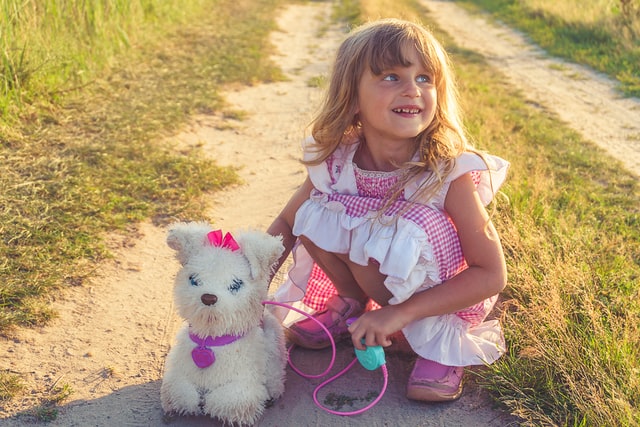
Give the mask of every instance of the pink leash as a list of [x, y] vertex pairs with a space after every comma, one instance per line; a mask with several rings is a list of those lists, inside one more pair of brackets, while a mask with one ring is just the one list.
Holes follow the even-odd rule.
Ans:
[[[318, 385], [313, 392], [313, 398], [316, 405], [327, 412], [332, 414], [344, 416], [351, 416], [361, 414], [376, 405], [385, 393], [388, 382], [388, 372], [384, 358], [384, 354], [382, 351], [382, 358], [377, 357], [375, 362], [370, 361], [370, 355], [365, 355], [363, 360], [360, 355], [349, 363], [342, 371]], [[376, 399], [366, 406], [355, 411], [348, 412], [336, 411], [323, 406], [319, 401], [317, 396], [320, 390], [347, 372], [359, 359], [366, 369], [371, 370], [380, 367], [383, 373], [384, 382], [381, 390]], [[336, 352], [335, 342], [328, 329], [318, 320], [302, 310], [287, 304], [271, 301], [263, 301], [263, 304], [269, 304], [283, 307], [297, 312], [316, 322], [326, 333], [330, 340], [332, 349], [332, 355], [330, 363], [326, 370], [319, 374], [315, 375], [306, 374], [300, 371], [293, 363], [291, 359], [291, 352], [295, 345], [291, 346], [288, 351], [288, 362], [291, 368], [298, 374], [303, 377], [312, 379], [324, 377], [331, 371], [335, 362]], [[359, 351], [356, 349], [357, 356]]]

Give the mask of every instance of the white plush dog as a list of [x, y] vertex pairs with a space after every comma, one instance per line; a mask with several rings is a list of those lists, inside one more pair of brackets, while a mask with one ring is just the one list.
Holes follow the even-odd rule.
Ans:
[[183, 266], [176, 276], [174, 294], [177, 311], [188, 322], [178, 334], [174, 345], [167, 356], [164, 376], [161, 388], [162, 407], [166, 414], [194, 415], [205, 414], [231, 424], [254, 424], [261, 416], [266, 404], [280, 397], [284, 391], [284, 382], [286, 359], [284, 334], [280, 322], [261, 304], [267, 297], [268, 284], [273, 265], [284, 250], [280, 239], [259, 231], [250, 231], [231, 236], [200, 222], [176, 223], [169, 232], [167, 240], [169, 246], [177, 251], [177, 258]]

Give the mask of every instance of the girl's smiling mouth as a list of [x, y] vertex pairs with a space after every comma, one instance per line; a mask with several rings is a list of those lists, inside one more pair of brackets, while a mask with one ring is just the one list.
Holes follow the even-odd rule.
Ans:
[[409, 114], [413, 115], [418, 114], [422, 111], [420, 108], [414, 107], [398, 107], [400, 108], [396, 108], [392, 109], [393, 112], [401, 114]]

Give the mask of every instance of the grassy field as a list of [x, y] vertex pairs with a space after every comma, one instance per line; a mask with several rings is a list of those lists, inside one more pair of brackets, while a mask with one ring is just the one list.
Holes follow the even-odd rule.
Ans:
[[497, 19], [523, 31], [537, 44], [553, 55], [565, 58], [571, 61], [589, 66], [608, 75], [619, 82], [621, 91], [628, 95], [640, 97], [640, 1], [636, 0], [488, 0], [463, 0], [459, 2], [472, 9], [487, 11]]
[[[186, 2], [166, 2], [162, 0], [106, 0], [99, 2], [49, 0], [0, 0], [0, 334], [7, 335], [16, 327], [42, 326], [56, 315], [47, 304], [59, 288], [82, 285], [102, 259], [110, 255], [105, 245], [106, 233], [133, 234], [137, 222], [150, 219], [158, 224], [183, 218], [201, 218], [203, 195], [238, 181], [234, 169], [219, 167], [196, 150], [176, 153], [167, 140], [195, 113], [211, 113], [234, 116], [240, 115], [226, 107], [218, 92], [224, 84], [244, 84], [281, 79], [281, 71], [267, 59], [270, 51], [266, 36], [274, 27], [273, 18], [279, 4], [278, 0], [201, 0]], [[22, 383], [17, 375], [0, 370], [0, 402], [20, 392]]]
[[[2, 110], [0, 129], [0, 207], [0, 275], [0, 332], [14, 325], [40, 325], [53, 315], [47, 308], [46, 295], [57, 287], [78, 285], [106, 253], [102, 243], [102, 234], [115, 229], [123, 230], [140, 220], [168, 221], [182, 215], [199, 216], [199, 195], [235, 181], [234, 170], [222, 169], [195, 153], [175, 153], [161, 143], [194, 113], [234, 114], [226, 110], [218, 92], [221, 85], [236, 82], [244, 84], [280, 78], [280, 71], [266, 59], [269, 51], [265, 37], [273, 27], [273, 9], [277, 1], [207, 1], [189, 2], [190, 8], [174, 5], [172, 10], [164, 1], [103, 1], [92, 6], [87, 2], [33, 1], [2, 0], [1, 28], [4, 57], [4, 94], [0, 99], [9, 101]], [[54, 43], [54, 50], [47, 50], [48, 43]]]
[[[0, 130], [0, 332], [9, 333], [11, 328], [45, 324], [52, 315], [46, 301], [56, 288], [81, 285], [97, 262], [109, 255], [101, 238], [108, 232], [125, 230], [146, 218], [159, 222], [198, 215], [205, 189], [220, 188], [237, 180], [234, 172], [201, 159], [197, 152], [175, 153], [162, 142], [194, 113], [230, 114], [217, 93], [221, 85], [279, 80], [279, 70], [267, 60], [266, 36], [272, 28], [279, 0], [200, 0], [174, 10], [163, 0], [103, 1], [96, 11], [87, 7], [88, 2], [64, 2], [74, 13], [54, 13], [46, 20], [40, 15], [63, 2], [53, 0], [25, 1], [0, 0], [1, 62], [4, 94]], [[530, 425], [623, 426], [640, 425], [640, 293], [640, 189], [638, 181], [602, 151], [559, 123], [551, 114], [525, 103], [500, 74], [475, 54], [457, 47], [436, 29], [454, 58], [467, 114], [467, 126], [478, 146], [512, 161], [513, 167], [494, 219], [506, 250], [510, 279], [499, 312], [505, 327], [510, 352], [491, 368], [474, 371], [500, 404]], [[353, 0], [336, 3], [336, 17], [356, 22], [391, 13], [384, 0]], [[0, 401], [20, 392], [20, 378], [0, 371]], [[412, 18], [424, 16], [418, 1], [395, 2], [392, 16]], [[67, 41], [45, 50], [48, 27], [69, 29]]]
[[[640, 205], [637, 180], [621, 171], [620, 165], [543, 114], [533, 114], [521, 101], [496, 91], [500, 80], [487, 84], [492, 78], [476, 69], [465, 79], [466, 70], [461, 73], [467, 96], [478, 93], [487, 109], [479, 112], [474, 108], [469, 123], [479, 141], [495, 141], [497, 151], [507, 141], [510, 151], [504, 155], [514, 162], [507, 191], [510, 202], [509, 210], [504, 212], [502, 234], [508, 254], [511, 282], [503, 316], [510, 344], [510, 354], [495, 366], [487, 383], [513, 411], [536, 425], [584, 425], [631, 426], [640, 424]], [[640, 95], [640, 3], [593, 0], [589, 2], [540, 0], [510, 1], [473, 0], [469, 2], [486, 8], [497, 17], [520, 28], [551, 53], [602, 71], [617, 79], [626, 94]], [[497, 105], [509, 110], [507, 114], [499, 108], [495, 116], [489, 113]], [[502, 121], [503, 131], [492, 124]], [[468, 84], [480, 80], [482, 85]]]

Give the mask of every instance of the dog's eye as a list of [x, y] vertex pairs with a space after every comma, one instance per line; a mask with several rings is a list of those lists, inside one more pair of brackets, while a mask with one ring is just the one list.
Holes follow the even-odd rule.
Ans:
[[236, 278], [236, 280], [235, 278], [230, 286], [229, 285], [229, 290], [234, 294], [238, 292], [241, 287], [242, 289], [243, 284], [244, 284], [242, 280]]
[[189, 276], [189, 282], [191, 286], [200, 286], [201, 284], [196, 275], [194, 274], [193, 274]]

